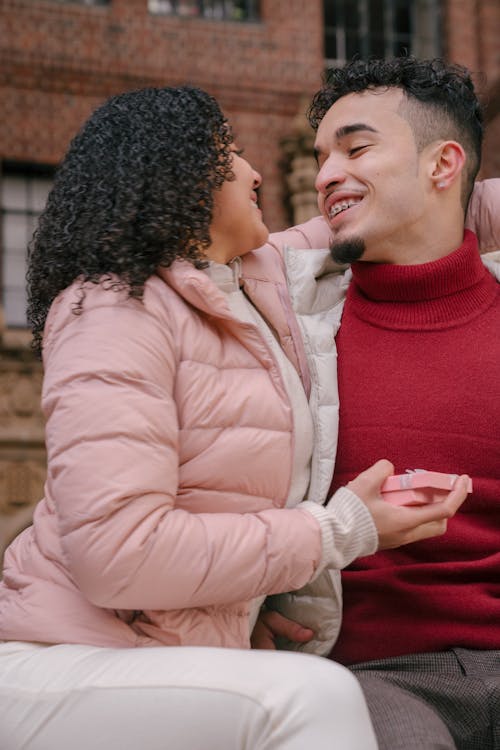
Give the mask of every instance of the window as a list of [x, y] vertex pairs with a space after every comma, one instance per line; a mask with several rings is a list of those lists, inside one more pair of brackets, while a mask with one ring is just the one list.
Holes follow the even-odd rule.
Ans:
[[35, 229], [38, 217], [44, 207], [48, 193], [52, 185], [53, 168], [34, 165], [4, 163], [2, 171], [0, 196], [1, 200], [0, 210], [1, 232], [1, 279], [2, 283], [1, 297], [6, 325], [10, 327], [26, 327], [26, 292], [25, 288], [26, 258], [26, 249]]
[[151, 13], [171, 15], [183, 17], [198, 17], [217, 20], [244, 22], [259, 20], [259, 0], [148, 0], [148, 6]]
[[365, 59], [371, 57], [380, 58], [411, 54], [421, 57], [431, 57], [439, 54], [439, 27], [440, 23], [439, 0], [325, 0], [324, 5], [325, 39], [325, 54], [327, 66], [340, 65], [356, 56]]
[[56, 0], [63, 4], [77, 4], [89, 6], [97, 6], [108, 5], [110, 2], [110, 0]]

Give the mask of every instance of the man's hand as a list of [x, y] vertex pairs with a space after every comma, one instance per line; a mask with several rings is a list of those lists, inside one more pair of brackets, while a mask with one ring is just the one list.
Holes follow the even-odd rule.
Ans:
[[306, 643], [313, 637], [314, 633], [311, 629], [305, 628], [293, 621], [274, 611], [262, 611], [259, 616], [252, 632], [251, 639], [251, 646], [255, 649], [263, 649], [272, 650], [276, 649], [275, 638], [281, 636], [286, 638], [291, 641], [298, 643]]
[[447, 528], [447, 520], [452, 518], [467, 497], [469, 478], [465, 475], [458, 478], [453, 489], [443, 500], [420, 506], [393, 506], [381, 498], [380, 489], [385, 479], [394, 472], [394, 466], [385, 459], [377, 462], [347, 485], [366, 505], [372, 516], [379, 535], [379, 549], [388, 549], [432, 537], [444, 534]]

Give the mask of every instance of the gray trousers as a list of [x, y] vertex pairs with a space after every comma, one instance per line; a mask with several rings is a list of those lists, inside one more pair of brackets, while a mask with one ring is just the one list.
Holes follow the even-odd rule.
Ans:
[[458, 648], [446, 652], [412, 655], [356, 664], [350, 668], [361, 683], [371, 715], [380, 750], [500, 750], [500, 651], [474, 651]]

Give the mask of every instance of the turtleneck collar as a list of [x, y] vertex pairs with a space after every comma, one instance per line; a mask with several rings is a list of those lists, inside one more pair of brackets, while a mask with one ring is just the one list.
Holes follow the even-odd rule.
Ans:
[[462, 323], [480, 313], [491, 304], [497, 291], [497, 283], [481, 262], [476, 236], [466, 229], [463, 243], [457, 250], [438, 260], [422, 264], [410, 265], [380, 264], [359, 261], [352, 264], [353, 282], [349, 288], [348, 302], [357, 316], [376, 325], [407, 330], [444, 328]]

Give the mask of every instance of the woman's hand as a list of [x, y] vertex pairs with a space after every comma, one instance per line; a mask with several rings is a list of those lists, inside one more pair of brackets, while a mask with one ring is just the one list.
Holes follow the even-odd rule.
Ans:
[[382, 499], [380, 488], [385, 479], [394, 473], [394, 466], [388, 461], [384, 459], [377, 462], [347, 485], [366, 505], [372, 516], [379, 536], [379, 549], [389, 549], [428, 538], [445, 534], [447, 527], [447, 521], [455, 515], [467, 496], [468, 477], [464, 475], [458, 478], [452, 491], [442, 500], [419, 506], [394, 506]]

